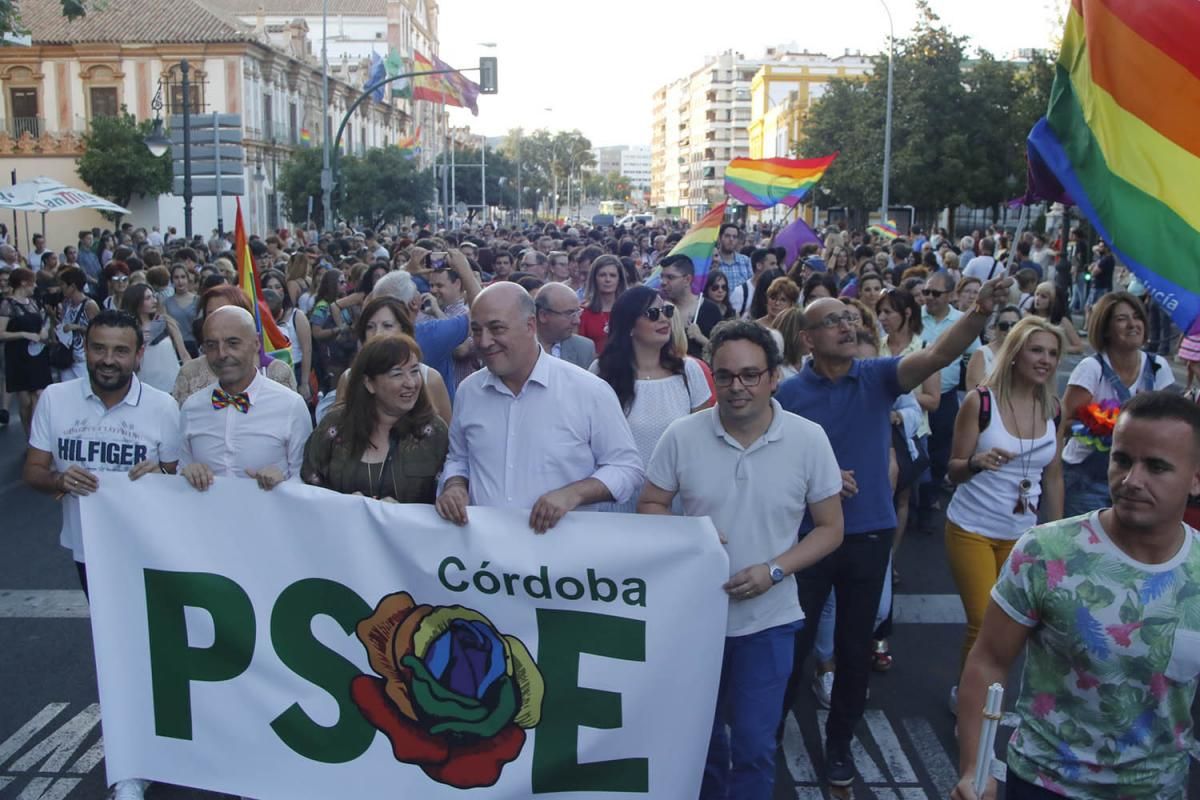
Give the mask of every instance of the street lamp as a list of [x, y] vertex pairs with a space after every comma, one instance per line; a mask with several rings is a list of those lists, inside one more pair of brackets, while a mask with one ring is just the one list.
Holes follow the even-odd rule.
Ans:
[[[183, 185], [185, 236], [190, 241], [192, 234], [192, 196], [191, 163], [189, 62], [185, 59], [180, 60], [183, 139], [182, 149], [184, 166]], [[165, 154], [171, 146], [171, 142], [164, 134], [161, 113], [164, 106], [162, 96], [162, 79], [151, 102], [151, 107], [156, 114], [151, 133], [142, 140], [153, 156], [157, 158]]]
[[151, 102], [151, 108], [156, 113], [151, 133], [144, 138], [144, 142], [153, 157], [158, 158], [165, 154], [170, 149], [170, 140], [164, 135], [163, 123], [161, 112], [163, 108], [162, 85], [160, 80], [158, 89]]
[[891, 14], [885, 0], [880, 0], [889, 20], [889, 41], [887, 86], [885, 120], [884, 165], [883, 163], [882, 196], [880, 215], [880, 224], [886, 225], [888, 221], [890, 168], [892, 125], [893, 84], [894, 40], [894, 28]]

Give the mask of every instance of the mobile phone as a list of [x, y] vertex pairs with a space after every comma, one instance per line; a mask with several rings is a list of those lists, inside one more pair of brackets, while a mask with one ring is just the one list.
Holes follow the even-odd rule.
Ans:
[[429, 254], [428, 260], [429, 268], [435, 270], [445, 269], [448, 253], [445, 251], [434, 251]]

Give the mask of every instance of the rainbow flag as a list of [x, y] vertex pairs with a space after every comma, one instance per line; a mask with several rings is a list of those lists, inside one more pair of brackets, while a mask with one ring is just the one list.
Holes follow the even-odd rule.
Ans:
[[311, 143], [312, 139], [312, 134], [310, 130], [306, 128], [300, 128], [300, 141], [303, 143]]
[[[684, 254], [690, 257], [695, 267], [692, 289], [695, 294], [702, 294], [721, 226], [723, 222], [727, 203], [722, 202], [713, 209], [688, 230], [668, 255]], [[658, 288], [660, 281], [661, 266], [657, 266], [643, 283], [653, 288]]]
[[282, 360], [292, 365], [291, 345], [290, 341], [277, 325], [266, 304], [262, 299], [261, 285], [249, 247], [245, 231], [239, 196], [236, 200], [236, 212], [234, 252], [237, 263], [238, 284], [249, 299], [255, 319], [256, 329], [260, 332], [262, 340], [260, 353], [264, 356], [264, 362], [268, 359]]
[[420, 152], [421, 127], [418, 127], [413, 135], [400, 139], [395, 145], [407, 158], [411, 158]]
[[1121, 259], [1186, 334], [1200, 334], [1200, 224], [1200, 131], [1195, 122], [1200, 100], [1200, 4], [1175, 0], [1073, 0], [1069, 11], [1048, 110], [1028, 136], [1030, 186], [1038, 197], [1064, 190]]
[[879, 236], [890, 241], [899, 237], [900, 233], [894, 221], [889, 220], [889, 223], [883, 223], [870, 225], [867, 229], [868, 232]]
[[766, 209], [780, 203], [790, 207], [795, 207], [819, 180], [837, 157], [836, 152], [830, 156], [805, 160], [778, 158], [762, 159], [734, 158], [725, 169], [725, 191], [728, 196], [756, 209]]
[[[412, 99], [417, 100], [425, 100], [436, 103], [467, 108], [477, 117], [478, 113], [477, 99], [479, 92], [479, 86], [457, 71], [444, 74], [417, 76], [413, 79]], [[415, 51], [413, 52], [414, 71], [429, 70], [453, 69], [436, 57], [428, 58]]]

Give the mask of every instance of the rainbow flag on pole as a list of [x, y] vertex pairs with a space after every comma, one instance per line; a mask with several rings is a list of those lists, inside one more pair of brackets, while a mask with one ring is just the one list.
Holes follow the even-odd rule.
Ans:
[[[475, 115], [479, 114], [477, 102], [479, 86], [459, 72], [442, 73], [444, 74], [416, 76], [413, 80], [412, 98], [416, 100], [425, 100], [436, 103], [467, 108]], [[448, 70], [452, 68], [435, 56], [427, 57], [415, 51], [413, 57], [414, 71]]]
[[395, 146], [408, 158], [412, 159], [415, 155], [420, 153], [420, 141], [422, 128], [418, 126], [415, 133], [398, 141]]
[[778, 158], [762, 159], [734, 158], [725, 169], [725, 191], [728, 196], [748, 206], [758, 209], [766, 209], [780, 203], [790, 207], [795, 207], [821, 178], [837, 156], [836, 152], [830, 156], [805, 160]]
[[900, 234], [895, 222], [889, 219], [888, 223], [873, 224], [868, 227], [867, 231], [890, 241], [898, 238]]
[[236, 208], [234, 251], [237, 264], [238, 285], [249, 298], [257, 329], [262, 336], [261, 352], [264, 357], [284, 361], [290, 365], [292, 361], [290, 340], [279, 328], [262, 298], [261, 285], [249, 247], [245, 232], [240, 200], [238, 196]]
[[1185, 333], [1200, 334], [1200, 171], [1200, 130], [1195, 123], [1200, 101], [1200, 3], [1173, 0], [1071, 0], [1048, 111], [1029, 134], [1030, 197], [1057, 200], [1067, 195], [1087, 216], [1095, 228]]
[[[679, 254], [686, 255], [692, 260], [695, 270], [692, 288], [694, 293], [702, 294], [721, 226], [723, 222], [727, 203], [722, 201], [688, 230], [672, 250], [668, 253], [667, 257]], [[661, 266], [657, 266], [644, 283], [653, 288], [658, 288], [660, 281]]]

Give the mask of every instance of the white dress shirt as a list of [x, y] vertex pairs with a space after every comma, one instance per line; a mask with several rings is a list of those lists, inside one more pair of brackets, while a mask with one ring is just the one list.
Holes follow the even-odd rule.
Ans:
[[249, 410], [244, 414], [232, 406], [221, 409], [213, 409], [211, 396], [220, 383], [214, 383], [190, 396], [181, 407], [182, 431], [181, 467], [195, 462], [205, 464], [218, 476], [247, 477], [246, 469], [258, 470], [271, 466], [277, 467], [287, 479], [299, 480], [304, 447], [312, 430], [311, 419], [303, 399], [296, 393], [257, 373], [246, 391], [250, 401]]
[[471, 505], [529, 508], [545, 493], [592, 476], [604, 484], [618, 503], [630, 499], [643, 482], [643, 465], [627, 422], [612, 389], [599, 378], [542, 350], [528, 379], [516, 397], [490, 370], [479, 370], [465, 379], [458, 389], [450, 432], [449, 452], [443, 471], [443, 480], [459, 475], [468, 479]]

